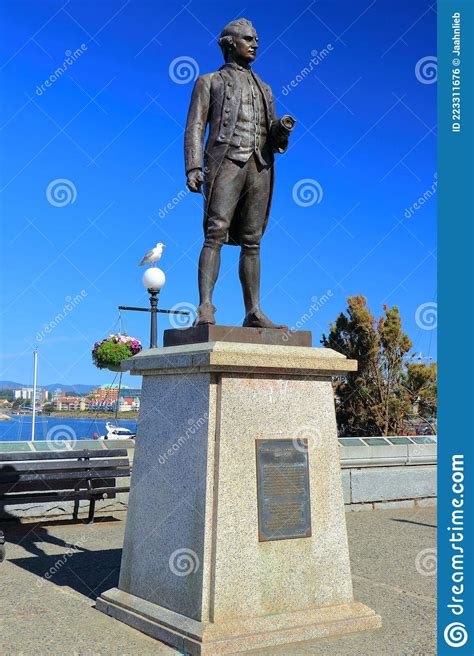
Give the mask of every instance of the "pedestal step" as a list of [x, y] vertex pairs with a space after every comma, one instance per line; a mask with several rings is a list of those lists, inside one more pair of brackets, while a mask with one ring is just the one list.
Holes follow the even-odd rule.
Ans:
[[356, 602], [334, 606], [324, 607], [312, 610], [230, 620], [226, 622], [213, 623], [199, 622], [137, 597], [114, 588], [104, 593], [97, 600], [97, 609], [157, 639], [194, 656], [217, 656], [266, 647], [305, 641], [326, 637], [332, 637], [381, 627], [381, 618], [372, 610], [363, 604]]

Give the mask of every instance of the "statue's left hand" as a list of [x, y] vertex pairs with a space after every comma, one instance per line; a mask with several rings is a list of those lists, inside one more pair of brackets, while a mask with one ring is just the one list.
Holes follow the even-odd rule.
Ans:
[[296, 119], [289, 115], [284, 115], [282, 118], [274, 120], [271, 125], [271, 134], [275, 152], [284, 153], [288, 146], [289, 136], [295, 125]]
[[187, 179], [186, 183], [189, 190], [194, 193], [199, 193], [202, 185], [204, 181], [204, 177], [202, 171], [199, 169], [194, 169], [188, 172]]

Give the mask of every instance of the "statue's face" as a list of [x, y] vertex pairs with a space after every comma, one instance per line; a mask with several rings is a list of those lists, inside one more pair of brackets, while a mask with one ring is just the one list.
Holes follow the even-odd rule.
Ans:
[[243, 26], [233, 37], [234, 45], [234, 56], [236, 60], [240, 60], [246, 62], [253, 62], [256, 58], [258, 46], [258, 37], [256, 31], [252, 28], [247, 26]]

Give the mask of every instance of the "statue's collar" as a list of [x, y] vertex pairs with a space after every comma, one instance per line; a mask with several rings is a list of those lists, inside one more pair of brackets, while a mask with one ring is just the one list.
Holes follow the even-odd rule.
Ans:
[[231, 69], [239, 71], [246, 71], [251, 72], [252, 70], [250, 66], [241, 66], [234, 62], [228, 62], [221, 67], [221, 71], [223, 69]]

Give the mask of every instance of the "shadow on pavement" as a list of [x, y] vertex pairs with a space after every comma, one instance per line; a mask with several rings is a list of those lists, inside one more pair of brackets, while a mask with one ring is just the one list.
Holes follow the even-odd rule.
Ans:
[[[48, 522], [19, 524], [14, 521], [1, 522], [0, 526], [5, 533], [7, 552], [7, 561], [35, 575], [34, 589], [39, 589], [44, 585], [52, 584], [70, 587], [81, 594], [94, 600], [102, 592], [117, 585], [118, 581], [122, 549], [93, 549], [88, 546], [89, 540], [96, 542], [101, 523], [121, 523], [121, 520], [110, 517], [101, 517], [93, 525], [72, 520], [59, 520]], [[51, 533], [49, 529], [55, 526], [74, 526], [75, 530], [73, 540], [65, 540]], [[29, 552], [30, 556], [15, 558], [10, 556], [15, 544]], [[61, 553], [51, 554], [45, 552], [51, 548], [59, 549]]]
[[429, 524], [412, 520], [406, 519], [392, 518], [391, 522], [392, 521], [396, 521], [396, 522], [412, 524], [437, 529], [437, 525], [435, 524]]
[[4, 531], [6, 544], [18, 544], [33, 555], [40, 557], [44, 555], [44, 550], [38, 547], [43, 543], [54, 545], [60, 547], [69, 548], [72, 543], [65, 541], [49, 532], [48, 528], [56, 526], [60, 526], [65, 527], [69, 526], [84, 527], [84, 533], [77, 538], [73, 545], [79, 550], [85, 550], [83, 546], [87, 543], [87, 531], [91, 530], [102, 523], [117, 522], [122, 521], [113, 517], [104, 517], [96, 518], [94, 524], [89, 524], [85, 521], [75, 519], [69, 520], [57, 520], [26, 523], [21, 523], [20, 519], [12, 516], [4, 517], [0, 521], [0, 528]]
[[34, 557], [12, 558], [9, 562], [28, 571], [38, 577], [35, 582], [36, 589], [40, 589], [44, 585], [52, 584], [69, 587], [94, 601], [102, 592], [118, 584], [120, 565], [122, 549], [110, 549], [97, 551], [67, 551], [63, 554], [47, 555], [43, 553]]

